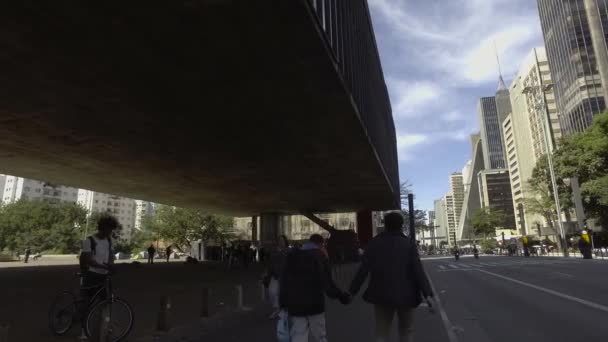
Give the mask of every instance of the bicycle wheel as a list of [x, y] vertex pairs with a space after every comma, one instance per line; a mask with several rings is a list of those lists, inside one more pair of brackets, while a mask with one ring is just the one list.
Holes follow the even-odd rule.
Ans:
[[52, 333], [59, 336], [66, 334], [71, 328], [77, 311], [76, 296], [70, 292], [65, 291], [57, 295], [53, 301], [49, 311], [49, 326]]
[[99, 339], [100, 333], [104, 327], [107, 327], [107, 332], [108, 340], [115, 342], [121, 341], [129, 334], [132, 328], [134, 318], [132, 309], [127, 302], [119, 298], [102, 300], [93, 306], [88, 313], [86, 321], [86, 333], [89, 338]]

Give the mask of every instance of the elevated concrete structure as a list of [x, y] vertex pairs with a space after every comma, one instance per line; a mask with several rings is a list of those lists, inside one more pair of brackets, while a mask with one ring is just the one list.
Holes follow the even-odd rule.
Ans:
[[[111, 2], [91, 3], [69, 1], [59, 4], [13, 2], [0, 4], [0, 88], [0, 172], [161, 203], [187, 207], [201, 207], [220, 213], [244, 216], [265, 213], [374, 210], [393, 209], [400, 205], [395, 131], [366, 1], [203, 0], [199, 1], [150, 3]], [[262, 216], [261, 228], [275, 226], [273, 216]]]

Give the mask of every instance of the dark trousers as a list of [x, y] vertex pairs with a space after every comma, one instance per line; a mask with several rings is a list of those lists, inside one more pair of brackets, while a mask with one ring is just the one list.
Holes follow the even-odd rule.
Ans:
[[[82, 305], [80, 309], [81, 317], [81, 321], [84, 325], [85, 318], [92, 303], [91, 302], [93, 298], [97, 293], [105, 284], [106, 275], [88, 271], [87, 271], [82, 274], [81, 287]], [[106, 294], [103, 290], [99, 293], [99, 297], [95, 299], [97, 300], [106, 299]]]
[[149, 254], [148, 257], [148, 264], [153, 264], [154, 260], [154, 254]]

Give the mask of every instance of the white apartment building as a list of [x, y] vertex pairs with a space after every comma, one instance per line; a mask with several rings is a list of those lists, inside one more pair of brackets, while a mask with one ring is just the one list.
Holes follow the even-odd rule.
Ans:
[[134, 199], [97, 192], [94, 191], [82, 189], [78, 191], [78, 203], [84, 207], [88, 211], [89, 215], [98, 212], [107, 212], [116, 217], [123, 228], [121, 235], [123, 239], [129, 239], [135, 227], [136, 208], [136, 204]]
[[156, 204], [152, 202], [140, 200], [135, 200], [135, 219], [134, 228], [138, 230], [142, 230], [143, 222], [146, 217], [152, 217], [155, 213]]
[[[555, 141], [562, 136], [555, 99], [552, 87], [551, 73], [548, 65], [545, 48], [534, 48], [526, 58], [510, 87], [512, 114], [506, 117], [502, 124], [506, 149], [507, 166], [510, 176], [516, 225], [519, 232], [524, 233], [529, 233], [537, 231], [532, 228], [538, 223], [545, 224], [542, 216], [529, 213], [525, 211], [524, 200], [533, 196], [528, 187], [528, 183], [538, 159], [547, 152], [547, 145], [550, 151], [555, 147]], [[524, 218], [520, 214], [519, 206], [523, 206]], [[550, 131], [546, 133], [547, 120], [549, 120]], [[522, 226], [522, 222], [526, 229]]]
[[2, 196], [2, 203], [6, 204], [16, 202], [21, 199], [32, 200], [41, 200], [53, 203], [66, 202], [76, 203], [78, 199], [78, 189], [36, 180], [7, 175], [4, 178], [4, 184]]

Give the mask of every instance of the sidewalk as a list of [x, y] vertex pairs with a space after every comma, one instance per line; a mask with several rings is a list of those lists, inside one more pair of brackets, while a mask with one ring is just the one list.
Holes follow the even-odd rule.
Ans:
[[[250, 311], [226, 313], [208, 319], [197, 321], [173, 330], [168, 334], [154, 340], [161, 342], [178, 342], [218, 341], [227, 342], [262, 341], [276, 341], [276, 321], [267, 319], [270, 308], [266, 305], [260, 305]], [[345, 306], [327, 298], [327, 324], [328, 340], [335, 342], [369, 342], [374, 340], [373, 335], [374, 324], [373, 307], [362, 301], [360, 294], [350, 305]], [[426, 307], [421, 307], [416, 310], [414, 327], [415, 333], [414, 339], [418, 342], [447, 342], [448, 338], [441, 320], [439, 313], [433, 314], [429, 313]], [[349, 282], [355, 266], [349, 266], [334, 271], [334, 276], [339, 286], [344, 287]], [[393, 325], [394, 340], [396, 341], [396, 321]], [[143, 342], [143, 338], [137, 342]]]

